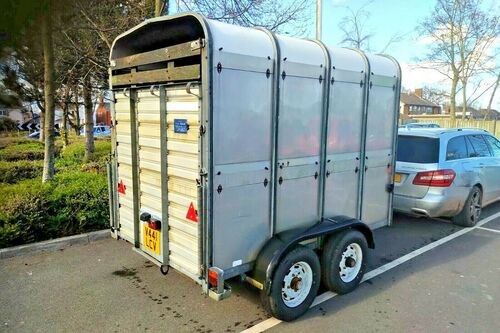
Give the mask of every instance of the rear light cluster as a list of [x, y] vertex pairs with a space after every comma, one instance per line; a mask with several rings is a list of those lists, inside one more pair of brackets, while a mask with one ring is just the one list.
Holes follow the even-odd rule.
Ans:
[[453, 182], [455, 178], [456, 174], [453, 170], [449, 169], [445, 169], [443, 170], [429, 171], [421, 172], [417, 173], [413, 181], [414, 186], [415, 185], [432, 186], [437, 187], [446, 187], [450, 186]]
[[211, 286], [216, 287], [217, 287], [218, 283], [218, 273], [216, 271], [212, 270], [208, 270], [208, 281]]

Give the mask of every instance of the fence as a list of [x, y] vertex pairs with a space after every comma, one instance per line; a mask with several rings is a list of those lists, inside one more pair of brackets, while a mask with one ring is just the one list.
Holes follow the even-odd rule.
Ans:
[[500, 120], [468, 120], [456, 119], [454, 123], [450, 118], [439, 117], [412, 117], [412, 121], [416, 122], [420, 122], [435, 123], [439, 125], [444, 128], [479, 128], [484, 129], [493, 134], [498, 138], [500, 137]]

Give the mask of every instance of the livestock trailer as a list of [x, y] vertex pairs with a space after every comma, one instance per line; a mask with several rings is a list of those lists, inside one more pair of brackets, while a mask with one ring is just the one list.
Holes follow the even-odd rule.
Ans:
[[136, 250], [160, 266], [164, 274], [171, 267], [196, 281], [211, 298], [221, 299], [231, 294], [227, 280], [239, 276], [260, 290], [264, 304], [271, 314], [283, 320], [291, 320], [306, 311], [316, 295], [321, 279], [328, 288], [340, 293], [350, 292], [361, 281], [366, 265], [367, 248], [374, 246], [371, 229], [391, 224], [392, 186], [401, 76], [399, 64], [390, 56], [365, 54], [359, 50], [327, 47], [322, 42], [277, 35], [267, 29], [241, 27], [210, 20], [196, 13], [183, 14], [150, 19], [115, 38], [110, 55], [110, 82], [114, 101], [112, 111], [112, 162], [109, 170], [111, 227], [114, 236], [131, 242]]

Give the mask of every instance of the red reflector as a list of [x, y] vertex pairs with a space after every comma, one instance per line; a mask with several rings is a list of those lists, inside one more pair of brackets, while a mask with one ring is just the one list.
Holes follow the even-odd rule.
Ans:
[[438, 187], [447, 187], [452, 184], [456, 174], [453, 170], [449, 169], [444, 169], [446, 170], [441, 170], [420, 172], [414, 177], [413, 184], [416, 185], [431, 186]]
[[154, 230], [160, 230], [161, 228], [161, 222], [157, 220], [151, 219], [150, 220], [148, 223], [148, 227]]
[[209, 284], [215, 287], [217, 286], [218, 282], [218, 273], [214, 271], [210, 270], [208, 272], [208, 280]]
[[118, 192], [122, 194], [127, 194], [125, 193], [126, 187], [125, 185], [124, 185], [122, 180], [120, 180], [118, 188]]

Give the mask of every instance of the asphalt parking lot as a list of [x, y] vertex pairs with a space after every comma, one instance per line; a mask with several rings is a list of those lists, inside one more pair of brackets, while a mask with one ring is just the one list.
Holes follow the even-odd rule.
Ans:
[[[221, 302], [216, 302], [201, 294], [201, 289], [195, 283], [172, 270], [165, 276], [161, 275], [158, 268], [133, 251], [127, 242], [109, 239], [82, 246], [74, 246], [61, 251], [0, 260], [0, 332], [65, 332], [69, 331], [92, 332], [158, 332], [238, 332], [249, 328], [254, 331], [266, 329], [270, 332], [321, 332], [334, 330], [373, 332], [382, 331], [391, 332], [454, 331], [499, 332], [500, 294], [500, 215], [478, 228], [466, 231], [447, 222], [396, 215], [394, 227], [378, 229], [375, 233], [377, 248], [370, 253], [369, 270], [376, 273], [351, 294], [333, 297], [327, 293], [320, 296], [327, 300], [311, 308], [307, 314], [292, 323], [283, 323], [269, 318], [261, 308], [257, 291], [247, 284], [233, 281], [233, 296]], [[500, 212], [500, 202], [483, 210], [483, 219]], [[436, 247], [440, 240], [445, 242]]]

